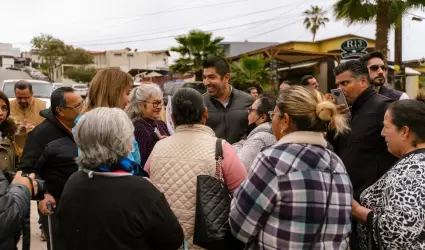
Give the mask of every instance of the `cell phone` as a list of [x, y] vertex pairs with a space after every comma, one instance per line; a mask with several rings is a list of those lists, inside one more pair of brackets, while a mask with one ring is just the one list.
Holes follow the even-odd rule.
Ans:
[[[331, 89], [331, 93], [333, 96], [335, 100], [335, 104], [338, 105], [345, 105], [348, 109], [348, 103], [346, 99], [342, 90], [340, 89]], [[350, 111], [349, 114], [351, 115]]]
[[331, 94], [333, 95], [335, 102], [336, 105], [340, 105], [342, 104], [346, 105], [347, 108], [348, 106], [348, 104], [346, 99], [344, 95], [342, 90], [340, 89], [331, 89]]

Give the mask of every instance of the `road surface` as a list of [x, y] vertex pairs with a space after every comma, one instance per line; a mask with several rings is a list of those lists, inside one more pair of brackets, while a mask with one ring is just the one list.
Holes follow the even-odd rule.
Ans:
[[0, 84], [2, 84], [4, 80], [13, 79], [31, 79], [31, 78], [27, 73], [22, 71], [8, 70], [1, 68], [0, 69]]
[[[37, 205], [36, 201], [31, 201], [31, 214], [30, 218], [31, 226], [31, 242], [30, 249], [33, 250], [47, 250], [47, 246], [46, 242], [41, 241], [40, 235], [40, 231], [38, 223]], [[19, 241], [18, 246], [18, 250], [22, 250], [22, 241]]]

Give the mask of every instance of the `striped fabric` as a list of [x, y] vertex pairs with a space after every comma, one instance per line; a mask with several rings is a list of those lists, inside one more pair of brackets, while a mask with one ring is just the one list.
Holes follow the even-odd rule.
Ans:
[[247, 249], [309, 249], [315, 235], [324, 217], [328, 192], [330, 185], [330, 169], [334, 169], [331, 200], [328, 212], [328, 218], [321, 232], [322, 237], [313, 249], [348, 249], [348, 238], [351, 228], [351, 210], [353, 190], [344, 166], [338, 156], [323, 146], [295, 143], [279, 143], [260, 153], [253, 163], [247, 179], [236, 192], [233, 200], [230, 215], [230, 223], [233, 234], [247, 244]]

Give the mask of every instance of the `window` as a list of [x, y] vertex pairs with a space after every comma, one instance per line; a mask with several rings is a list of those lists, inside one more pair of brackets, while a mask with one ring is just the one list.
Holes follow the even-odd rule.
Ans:
[[122, 56], [122, 53], [114, 53], [114, 56]]

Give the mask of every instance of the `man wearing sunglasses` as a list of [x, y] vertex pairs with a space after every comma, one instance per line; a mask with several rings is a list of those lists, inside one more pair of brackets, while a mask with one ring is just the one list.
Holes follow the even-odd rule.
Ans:
[[384, 63], [383, 56], [381, 52], [372, 52], [362, 57], [360, 60], [366, 64], [368, 68], [369, 72], [370, 82], [374, 85], [375, 89], [378, 93], [387, 97], [395, 101], [405, 99], [409, 99], [408, 95], [404, 92], [388, 88], [384, 85], [387, 83], [388, 70], [388, 66]]

